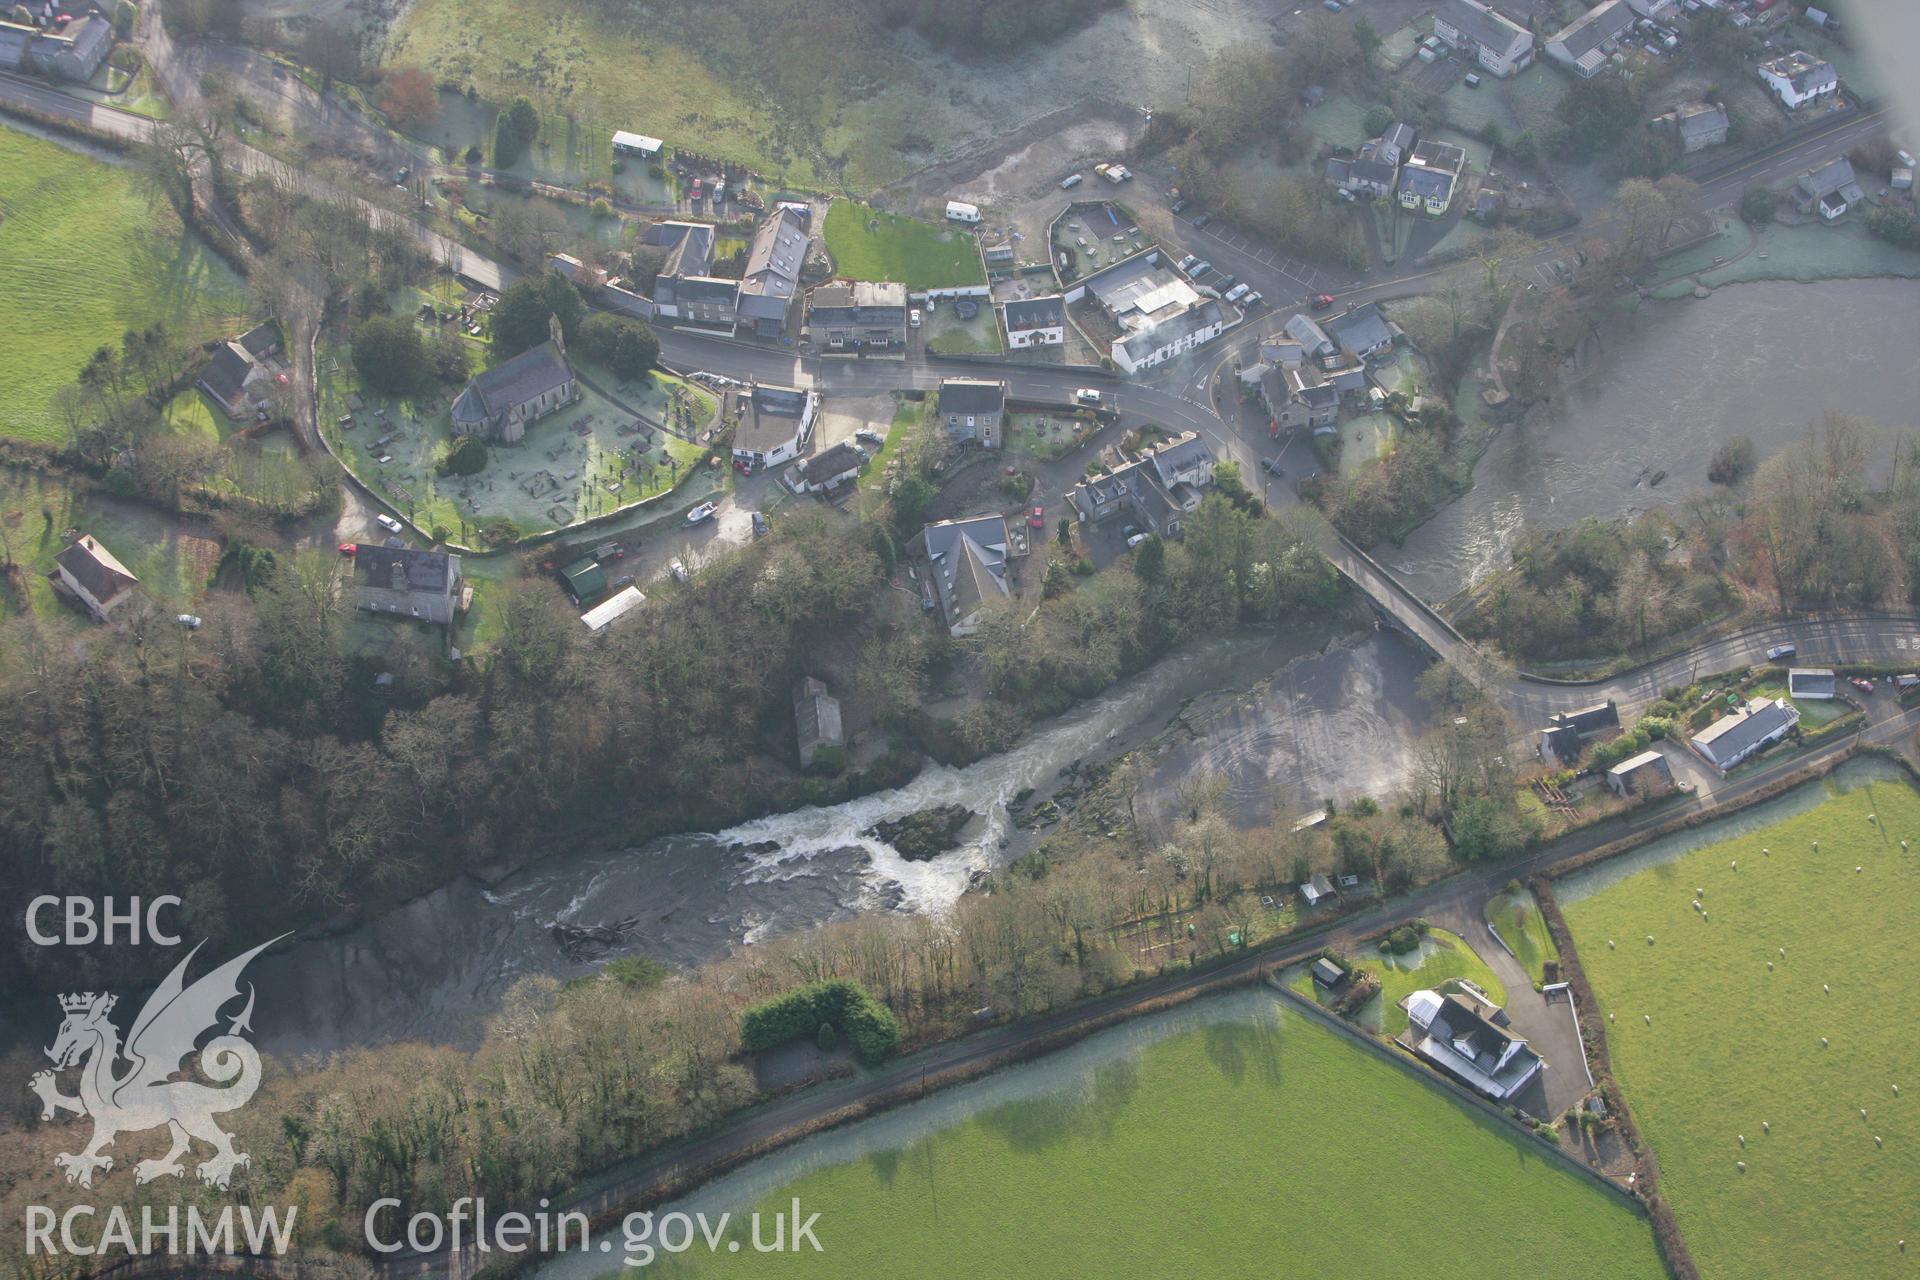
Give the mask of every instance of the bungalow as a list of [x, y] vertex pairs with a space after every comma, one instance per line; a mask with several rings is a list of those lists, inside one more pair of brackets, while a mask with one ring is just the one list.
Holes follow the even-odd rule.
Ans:
[[1831, 700], [1836, 698], [1838, 681], [1835, 671], [1828, 669], [1790, 668], [1788, 674], [1788, 693], [1790, 698], [1799, 699]]
[[112, 611], [133, 597], [139, 580], [109, 551], [90, 535], [83, 534], [55, 556], [55, 568], [59, 579], [80, 601], [98, 622], [110, 622]]
[[799, 293], [799, 280], [810, 240], [811, 213], [805, 205], [783, 202], [759, 225], [750, 243], [746, 266], [738, 288], [738, 322], [759, 337], [784, 338], [793, 327], [791, 313]]
[[904, 353], [908, 334], [908, 299], [905, 284], [894, 282], [836, 282], [811, 289], [807, 301], [807, 323], [815, 349], [838, 352], [889, 354]]
[[661, 139], [622, 130], [613, 132], [611, 140], [612, 150], [617, 155], [633, 155], [650, 159], [659, 156], [664, 144]]
[[440, 624], [451, 623], [456, 612], [461, 574], [460, 557], [446, 552], [424, 551], [380, 545], [357, 544], [354, 555], [355, 602], [359, 608], [378, 613], [398, 614]]
[[1530, 65], [1533, 59], [1534, 37], [1527, 29], [1479, 0], [1442, 0], [1434, 14], [1434, 34], [1444, 41], [1471, 54], [1483, 69], [1499, 77], [1506, 77]]
[[1854, 204], [1864, 199], [1864, 193], [1858, 183], [1850, 161], [1846, 156], [1841, 156], [1806, 171], [1798, 177], [1789, 194], [1794, 206], [1803, 213], [1818, 211], [1823, 220], [1832, 221], [1843, 215]]
[[1570, 727], [1582, 737], [1588, 737], [1611, 728], [1618, 728], [1620, 724], [1616, 703], [1610, 699], [1604, 702], [1565, 712], [1556, 713], [1549, 718], [1549, 723], [1556, 726]]
[[1499, 1008], [1471, 994], [1452, 993], [1443, 997], [1433, 990], [1415, 991], [1405, 1003], [1409, 1026], [1401, 1041], [1436, 1069], [1496, 1101], [1506, 1101], [1519, 1093], [1539, 1074], [1544, 1062], [1528, 1043], [1507, 1029], [1505, 1016]]
[[470, 379], [451, 407], [450, 426], [454, 434], [475, 435], [501, 444], [514, 444], [524, 439], [528, 425], [580, 399], [579, 385], [565, 350], [563, 335], [557, 318], [549, 318], [550, 339]]
[[936, 398], [936, 412], [946, 428], [949, 438], [956, 443], [975, 444], [988, 448], [999, 447], [1006, 413], [1007, 382], [983, 379], [949, 378], [941, 381]]
[[977, 631], [983, 612], [992, 600], [1011, 598], [1011, 588], [1007, 580], [1008, 536], [1005, 519], [999, 515], [985, 515], [958, 520], [946, 520], [924, 526], [922, 541], [937, 602], [950, 634], [958, 638]]
[[1002, 308], [1009, 349], [1023, 349], [1034, 346], [1065, 344], [1066, 314], [1064, 300], [1057, 294], [1037, 298], [1009, 301]]
[[1317, 907], [1322, 901], [1337, 898], [1339, 895], [1325, 874], [1315, 874], [1299, 885], [1299, 891], [1304, 902], [1310, 908]]
[[1625, 797], [1634, 794], [1649, 796], [1670, 790], [1674, 784], [1670, 763], [1659, 750], [1648, 750], [1619, 763], [1608, 770], [1606, 777], [1607, 784], [1616, 796]]
[[776, 466], [797, 456], [809, 443], [819, 396], [815, 391], [756, 383], [747, 397], [731, 448], [733, 458], [761, 467]]
[[856, 479], [865, 461], [865, 454], [851, 443], [843, 442], [798, 463], [786, 473], [785, 482], [795, 493], [821, 492]]
[[1744, 707], [1719, 719], [1691, 739], [1691, 745], [1700, 756], [1723, 773], [1730, 770], [1766, 746], [1783, 739], [1799, 723], [1799, 709], [1785, 699], [1756, 697]]
[[257, 408], [253, 392], [273, 376], [273, 371], [263, 362], [281, 348], [279, 330], [272, 321], [256, 326], [236, 339], [221, 341], [215, 348], [212, 358], [194, 385], [215, 401], [229, 418], [237, 420], [250, 416]]
[[1394, 340], [1394, 330], [1374, 302], [1350, 309], [1342, 315], [1327, 322], [1324, 327], [1326, 333], [1349, 358], [1363, 361], [1391, 351]]
[[1545, 47], [1548, 55], [1582, 78], [1591, 78], [1607, 67], [1609, 58], [1623, 39], [1631, 34], [1635, 21], [1634, 11], [1624, 0], [1604, 0], [1549, 38]]
[[1650, 121], [1650, 127], [1678, 142], [1683, 154], [1691, 154], [1726, 142], [1730, 129], [1730, 118], [1723, 103], [1692, 102], [1679, 105]]
[[1803, 50], [1795, 50], [1758, 64], [1757, 73], [1788, 111], [1795, 110], [1822, 97], [1835, 94], [1839, 85], [1837, 73], [1830, 63]]
[[843, 748], [845, 741], [840, 702], [829, 694], [827, 685], [815, 677], [805, 676], [795, 683], [793, 694], [799, 761], [803, 769], [809, 768], [821, 748]]
[[1400, 172], [1398, 191], [1402, 206], [1409, 209], [1424, 209], [1435, 216], [1445, 214], [1449, 208], [1465, 163], [1465, 150], [1452, 144], [1428, 141], [1418, 144]]

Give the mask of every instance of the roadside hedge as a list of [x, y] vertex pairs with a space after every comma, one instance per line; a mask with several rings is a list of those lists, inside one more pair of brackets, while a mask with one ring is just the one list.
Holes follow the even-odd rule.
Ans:
[[748, 1051], [765, 1050], [794, 1040], [816, 1038], [824, 1022], [838, 1027], [847, 1037], [856, 1057], [865, 1065], [875, 1065], [891, 1054], [901, 1040], [901, 1030], [893, 1013], [856, 982], [840, 979], [808, 984], [748, 1010], [742, 1016], [741, 1041]]

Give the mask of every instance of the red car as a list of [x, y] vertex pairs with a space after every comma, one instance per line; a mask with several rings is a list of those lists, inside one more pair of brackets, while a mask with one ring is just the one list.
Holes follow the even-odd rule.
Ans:
[[1045, 527], [1044, 513], [1044, 506], [1035, 506], [1032, 510], [1028, 522], [1030, 527], [1037, 530]]
[[343, 542], [338, 545], [338, 551], [340, 555], [347, 557], [353, 557], [356, 553], [356, 544], [349, 542]]
[[1875, 687], [1872, 679], [1859, 677], [1849, 678], [1849, 683], [1857, 690], [1864, 693], [1872, 693]]
[[1335, 304], [1335, 298], [1329, 294], [1320, 294], [1313, 297], [1311, 301], [1312, 307], [1317, 310], [1322, 310], [1330, 308]]

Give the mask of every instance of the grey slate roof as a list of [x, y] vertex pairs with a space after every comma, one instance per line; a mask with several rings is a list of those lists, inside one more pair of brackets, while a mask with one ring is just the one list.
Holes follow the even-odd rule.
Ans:
[[1757, 699], [1744, 710], [1722, 717], [1693, 737], [1692, 742], [1717, 762], [1730, 760], [1793, 723], [1794, 713], [1778, 699]]
[[463, 422], [484, 421], [506, 411], [513, 406], [531, 401], [571, 380], [574, 376], [567, 358], [555, 343], [548, 340], [474, 377], [455, 402], [452, 417]]
[[863, 455], [850, 443], [843, 442], [802, 461], [797, 468], [808, 484], [824, 484], [850, 471], [856, 471], [863, 461]]
[[1149, 455], [1157, 475], [1162, 484], [1170, 486], [1185, 472], [1212, 461], [1212, 454], [1196, 432], [1187, 432], [1180, 437], [1153, 449]]
[[941, 381], [937, 395], [938, 412], [944, 415], [982, 416], [1004, 412], [1007, 390], [1005, 382], [975, 379], [952, 378]]
[[1367, 352], [1393, 343], [1393, 331], [1375, 303], [1367, 303], [1329, 321], [1325, 328], [1344, 350], [1356, 353]]
[[1568, 711], [1557, 713], [1551, 717], [1551, 724], [1571, 726], [1579, 734], [1591, 734], [1606, 728], [1618, 727], [1620, 722], [1616, 705], [1611, 700]]
[[932, 577], [946, 620], [951, 627], [973, 613], [985, 599], [1011, 595], [1005, 576], [1008, 534], [1004, 518], [998, 515], [983, 515], [960, 520], [941, 521], [924, 527], [922, 538], [930, 563]]
[[362, 544], [357, 544], [354, 558], [356, 583], [366, 587], [445, 595], [449, 587], [451, 556], [447, 553]]
[[1576, 60], [1618, 38], [1633, 25], [1636, 16], [1624, 0], [1604, 0], [1549, 38], [1549, 44], [1561, 44], [1569, 57]]
[[239, 342], [225, 341], [218, 345], [212, 358], [201, 374], [199, 384], [223, 402], [231, 403], [241, 392], [246, 378], [254, 367], [254, 362]]
[[1408, 165], [1401, 169], [1398, 187], [1400, 192], [1413, 194], [1424, 200], [1444, 199], [1450, 194], [1454, 181], [1454, 175], [1440, 170]]
[[1760, 64], [1761, 69], [1789, 82], [1796, 93], [1803, 95], [1838, 86], [1837, 73], [1830, 63], [1803, 50], [1795, 50]]
[[1004, 305], [1006, 329], [1014, 332], [1038, 329], [1064, 327], [1066, 322], [1064, 301], [1059, 295], [1010, 301]]
[[1298, 313], [1288, 319], [1285, 327], [1288, 334], [1300, 345], [1306, 357], [1315, 359], [1335, 353], [1336, 346], [1318, 323], [1305, 313]]
[[1413, 127], [1403, 122], [1395, 122], [1380, 136], [1378, 153], [1385, 162], [1396, 164], [1410, 153], [1417, 141], [1417, 134]]
[[784, 317], [788, 303], [795, 295], [809, 239], [805, 218], [800, 210], [783, 205], [778, 207], [761, 223], [751, 242], [746, 266], [739, 288], [741, 310], [751, 316], [769, 318]]
[[1796, 181], [1796, 185], [1811, 199], [1818, 199], [1836, 192], [1842, 192], [1849, 186], [1857, 186], [1856, 176], [1849, 159], [1845, 156], [1839, 156], [1804, 173]]
[[1510, 49], [1518, 38], [1528, 34], [1524, 28], [1493, 9], [1474, 0], [1442, 0], [1436, 11], [1437, 17], [1473, 41], [1504, 54]]
[[281, 343], [278, 327], [270, 320], [256, 326], [241, 336], [237, 341], [254, 359], [258, 360], [279, 350]]
[[1130, 352], [1145, 356], [1163, 347], [1170, 345], [1195, 332], [1221, 322], [1223, 317], [1218, 304], [1210, 299], [1205, 299], [1150, 327], [1134, 331], [1119, 344]]
[[805, 390], [766, 384], [754, 386], [751, 397], [751, 407], [755, 413], [798, 419], [804, 416], [808, 394]]
[[55, 556], [56, 563], [70, 574], [103, 608], [125, 588], [137, 585], [138, 579], [109, 551], [90, 535], [83, 535]]

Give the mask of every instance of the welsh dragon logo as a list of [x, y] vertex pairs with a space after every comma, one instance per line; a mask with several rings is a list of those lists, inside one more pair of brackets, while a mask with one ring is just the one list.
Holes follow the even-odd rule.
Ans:
[[[137, 1184], [182, 1174], [195, 1138], [211, 1146], [214, 1154], [195, 1170], [204, 1183], [225, 1189], [235, 1168], [251, 1163], [213, 1117], [242, 1108], [255, 1095], [262, 1075], [259, 1052], [239, 1033], [250, 1030], [254, 991], [248, 983], [245, 1008], [230, 1021], [226, 1032], [199, 1046], [201, 1036], [220, 1022], [222, 1008], [240, 996], [238, 980], [246, 965], [277, 938], [240, 955], [187, 986], [184, 974], [203, 943], [195, 946], [148, 998], [123, 1043], [110, 1017], [117, 998], [110, 994], [76, 993], [60, 997], [64, 1018], [54, 1045], [45, 1051], [56, 1067], [35, 1073], [28, 1087], [41, 1098], [43, 1122], [62, 1110], [94, 1119], [94, 1137], [80, 1153], [55, 1156], [68, 1182], [91, 1188], [95, 1172], [110, 1173], [114, 1159], [102, 1153], [119, 1134], [167, 1126], [172, 1146], [163, 1158], [140, 1160], [134, 1169]], [[78, 1097], [61, 1092], [57, 1072], [79, 1067]], [[175, 1078], [188, 1054], [197, 1054], [198, 1073], [214, 1083]]]

